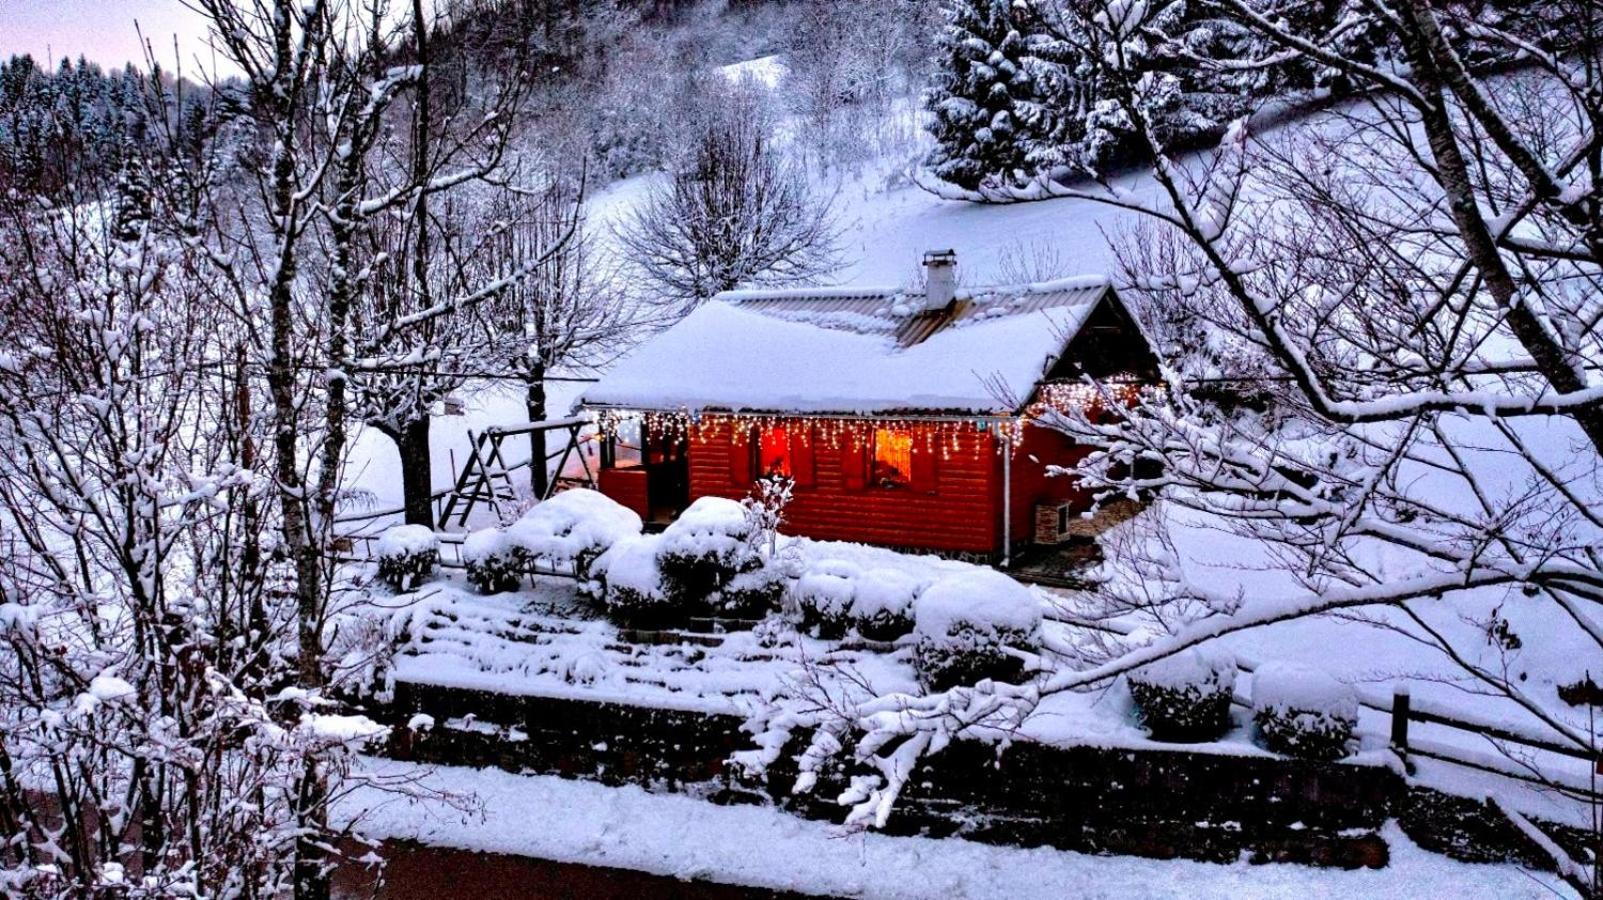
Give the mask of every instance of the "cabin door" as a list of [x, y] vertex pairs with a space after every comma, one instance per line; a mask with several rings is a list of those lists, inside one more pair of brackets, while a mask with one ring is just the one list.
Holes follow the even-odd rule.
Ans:
[[679, 433], [652, 433], [647, 436], [643, 450], [644, 463], [647, 470], [647, 486], [648, 500], [652, 521], [671, 521], [690, 504], [687, 434]]

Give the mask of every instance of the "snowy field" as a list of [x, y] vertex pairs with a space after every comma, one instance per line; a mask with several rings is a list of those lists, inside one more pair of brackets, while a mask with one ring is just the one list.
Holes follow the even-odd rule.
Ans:
[[1409, 898], [1427, 900], [1546, 898], [1574, 896], [1551, 877], [1510, 866], [1458, 863], [1417, 848], [1394, 826], [1382, 833], [1391, 848], [1391, 863], [1383, 870], [1338, 871], [1294, 865], [1217, 864], [1096, 856], [1056, 850], [1001, 847], [960, 840], [841, 833], [833, 827], [765, 807], [721, 806], [682, 796], [653, 794], [637, 787], [615, 788], [550, 776], [519, 776], [495, 770], [437, 767], [364, 759], [364, 772], [382, 779], [414, 781], [445, 794], [477, 797], [480, 807], [467, 813], [446, 802], [401, 800], [372, 789], [360, 789], [335, 809], [337, 818], [358, 823], [373, 838], [415, 840], [432, 845], [536, 857], [561, 862], [634, 869], [669, 876], [831, 896], [881, 900], [1081, 898], [1088, 900], [1315, 898]]

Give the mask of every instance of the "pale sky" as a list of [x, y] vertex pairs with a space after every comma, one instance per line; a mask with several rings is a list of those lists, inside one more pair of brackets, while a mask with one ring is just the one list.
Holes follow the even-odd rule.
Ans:
[[143, 64], [145, 57], [135, 26], [136, 21], [155, 50], [158, 61], [169, 71], [174, 67], [173, 39], [177, 36], [185, 76], [195, 76], [197, 63], [208, 71], [216, 66], [205, 40], [207, 27], [203, 19], [178, 0], [0, 0], [0, 57], [29, 52], [47, 68], [53, 67], [64, 55], [76, 59], [80, 54], [107, 68], [120, 67], [129, 60]]

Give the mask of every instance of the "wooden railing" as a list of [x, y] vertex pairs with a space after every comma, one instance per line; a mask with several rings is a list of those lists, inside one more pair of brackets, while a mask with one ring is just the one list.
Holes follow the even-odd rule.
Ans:
[[[462, 548], [467, 536], [459, 533], [437, 532], [439, 544], [439, 557], [438, 564], [442, 569], [455, 570], [466, 569], [462, 555]], [[377, 534], [342, 535], [342, 540], [348, 542], [348, 546], [339, 552], [337, 558], [343, 562], [366, 562], [375, 559], [374, 545], [383, 535]], [[526, 568], [523, 574], [576, 579], [581, 578], [576, 565], [570, 564], [565, 566], [532, 565]]]
[[[1603, 789], [1596, 777], [1600, 758], [1598, 749], [1581, 747], [1557, 734], [1544, 735], [1485, 721], [1476, 721], [1475, 717], [1418, 704], [1411, 697], [1406, 685], [1397, 685], [1388, 705], [1371, 696], [1360, 696], [1360, 704], [1390, 717], [1390, 747], [1406, 762], [1412, 756], [1428, 758], [1542, 786], [1585, 800], [1603, 800]], [[1533, 765], [1524, 766], [1508, 751], [1513, 748], [1523, 748], [1581, 761], [1589, 766], [1585, 782], [1550, 771], [1542, 772]], [[1483, 739], [1496, 754], [1479, 754], [1472, 750], [1421, 739], [1411, 733], [1411, 723], [1435, 725]]]

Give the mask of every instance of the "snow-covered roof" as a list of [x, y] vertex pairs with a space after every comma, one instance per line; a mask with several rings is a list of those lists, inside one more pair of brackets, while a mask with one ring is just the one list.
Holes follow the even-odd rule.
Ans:
[[926, 311], [923, 293], [899, 288], [822, 288], [723, 292], [628, 355], [583, 395], [583, 404], [656, 410], [866, 413], [894, 412], [995, 413], [1029, 396], [1110, 289], [1103, 277], [1082, 277], [1032, 284], [957, 290], [956, 300], [943, 310]]

